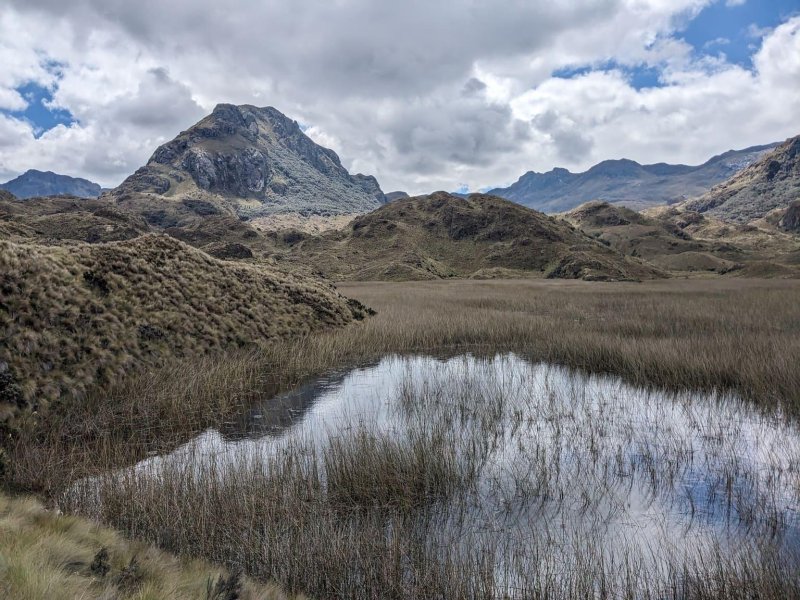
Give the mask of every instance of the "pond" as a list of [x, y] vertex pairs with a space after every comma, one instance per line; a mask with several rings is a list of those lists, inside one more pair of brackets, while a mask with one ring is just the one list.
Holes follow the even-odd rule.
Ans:
[[[118, 474], [94, 498], [92, 512], [101, 513], [111, 490], [130, 485], [157, 504], [156, 486], [201, 496], [219, 486], [241, 491], [258, 477], [261, 490], [280, 489], [283, 504], [289, 494], [329, 527], [328, 537], [368, 534], [419, 545], [429, 563], [474, 571], [480, 566], [494, 596], [517, 596], [549, 581], [555, 591], [598, 590], [599, 580], [613, 589], [660, 595], [690, 572], [701, 578], [704, 569], [738, 568], [766, 552], [792, 564], [800, 547], [800, 437], [797, 426], [777, 414], [761, 412], [731, 395], [667, 392], [633, 387], [614, 377], [589, 375], [557, 366], [529, 362], [514, 353], [487, 357], [467, 355], [444, 359], [427, 356], [387, 356], [376, 363], [319, 378], [258, 406], [221, 429], [207, 431], [168, 455], [152, 457]], [[258, 545], [276, 544], [281, 534], [271, 529], [275, 503], [264, 503], [247, 518], [265, 523]], [[292, 583], [292, 576], [261, 553], [266, 575]], [[342, 558], [356, 574], [367, 568], [343, 549]], [[349, 506], [346, 518], [332, 515], [329, 506]], [[296, 541], [310, 530], [287, 533]], [[192, 487], [176, 486], [175, 481], [192, 481]], [[83, 490], [81, 503], [85, 509], [89, 495]], [[326, 568], [309, 562], [304, 568]]]

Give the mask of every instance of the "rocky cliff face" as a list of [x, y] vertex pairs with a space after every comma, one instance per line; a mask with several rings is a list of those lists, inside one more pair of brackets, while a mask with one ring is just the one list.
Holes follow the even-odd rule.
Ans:
[[744, 223], [764, 217], [771, 211], [778, 209], [786, 209], [795, 201], [800, 200], [800, 135], [788, 140], [728, 180], [712, 189], [706, 194], [697, 199], [686, 203], [685, 208], [699, 212], [706, 212], [726, 221]]
[[221, 104], [214, 109], [213, 113], [156, 150], [147, 164], [123, 182], [112, 194], [123, 202], [129, 202], [134, 195], [139, 195], [156, 196], [179, 201], [190, 200], [210, 203], [217, 212], [231, 213], [244, 218], [280, 213], [293, 213], [330, 215], [367, 212], [383, 204], [385, 199], [375, 177], [349, 174], [334, 151], [318, 145], [305, 135], [298, 124], [275, 109]]
[[102, 191], [100, 185], [85, 179], [72, 177], [51, 172], [44, 172], [32, 169], [12, 180], [0, 185], [0, 189], [6, 190], [21, 199], [58, 195], [67, 195], [85, 198], [97, 198]]

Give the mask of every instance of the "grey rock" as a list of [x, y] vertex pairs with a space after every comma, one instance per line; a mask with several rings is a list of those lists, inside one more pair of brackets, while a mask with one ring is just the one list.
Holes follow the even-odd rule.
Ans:
[[241, 217], [251, 217], [286, 212], [329, 215], [366, 212], [383, 204], [386, 200], [375, 177], [360, 174], [350, 175], [334, 151], [319, 146], [304, 134], [298, 123], [271, 107], [239, 106], [220, 104], [204, 119], [155, 151], [148, 163], [111, 192], [111, 196], [130, 198], [131, 193], [162, 195], [181, 200], [185, 193], [189, 198], [198, 196], [187, 185], [190, 181], [200, 194], [207, 192], [214, 201], [228, 205], [223, 209], [233, 211]]

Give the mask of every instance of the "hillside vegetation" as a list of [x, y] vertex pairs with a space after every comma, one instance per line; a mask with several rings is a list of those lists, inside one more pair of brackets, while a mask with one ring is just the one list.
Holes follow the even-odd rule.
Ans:
[[287, 600], [291, 598], [274, 585], [258, 584], [236, 572], [230, 572], [203, 561], [176, 558], [144, 543], [126, 540], [119, 533], [76, 516], [64, 516], [43, 507], [41, 503], [31, 498], [22, 497], [10, 498], [0, 493], [0, 596], [10, 599], [85, 600], [143, 600], [147, 599], [170, 600]]
[[768, 228], [722, 222], [712, 216], [673, 207], [656, 207], [642, 213], [604, 202], [589, 202], [564, 215], [565, 219], [581, 230], [626, 255], [639, 257], [656, 266], [674, 274], [703, 273], [768, 276], [800, 276], [800, 238], [784, 233], [773, 227]]
[[143, 218], [118, 209], [108, 200], [83, 198], [72, 196], [32, 198], [21, 200], [6, 192], [0, 192], [0, 235], [5, 239], [24, 241], [36, 240], [46, 244], [59, 244], [70, 241], [82, 241], [90, 243], [120, 241], [134, 238], [150, 230]]
[[772, 210], [786, 208], [793, 202], [800, 199], [800, 136], [790, 139], [739, 173], [702, 196], [683, 205], [685, 209], [711, 214], [723, 220], [744, 223], [764, 217]]
[[287, 259], [307, 265], [331, 278], [355, 280], [418, 280], [457, 277], [492, 278], [520, 276], [596, 280], [629, 280], [664, 276], [660, 271], [634, 258], [628, 258], [576, 230], [569, 224], [497, 197], [475, 194], [463, 198], [443, 192], [430, 195], [397, 200], [365, 215], [356, 218], [344, 229], [315, 236], [294, 232], [273, 235], [276, 241], [285, 244]]
[[147, 235], [126, 242], [56, 247], [0, 241], [0, 423], [11, 421], [23, 408], [39, 409], [60, 397], [84, 393], [88, 386], [116, 380], [137, 366], [157, 364], [168, 356], [197, 356], [218, 350], [262, 344], [281, 338], [344, 325], [364, 315], [362, 308], [321, 282], [302, 276], [283, 273], [263, 265], [225, 263], [167, 236]]

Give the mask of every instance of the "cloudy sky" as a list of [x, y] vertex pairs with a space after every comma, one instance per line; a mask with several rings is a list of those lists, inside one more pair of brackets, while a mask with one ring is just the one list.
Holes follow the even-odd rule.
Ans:
[[32, 167], [85, 177], [111, 187], [148, 160], [156, 146], [193, 124], [220, 102], [272, 105], [301, 123], [314, 140], [337, 151], [349, 170], [376, 175], [385, 191], [475, 190], [511, 183], [527, 170], [546, 171], [558, 165], [580, 171], [603, 159], [627, 157], [643, 162], [699, 163], [722, 151], [781, 140], [800, 133], [800, 0], [406, 0], [400, 3], [381, 0], [136, 0], [3, 0], [0, 14], [0, 182]]

